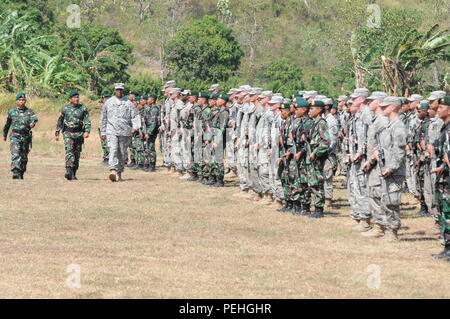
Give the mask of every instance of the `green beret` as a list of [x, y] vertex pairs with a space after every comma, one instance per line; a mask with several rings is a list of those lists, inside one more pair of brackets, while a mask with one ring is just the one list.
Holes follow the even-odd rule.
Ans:
[[409, 100], [407, 98], [403, 97], [399, 98], [401, 99], [401, 103], [402, 105], [409, 104]]
[[207, 100], [210, 96], [210, 94], [208, 93], [203, 92], [199, 92], [198, 95], [199, 98], [207, 98]]
[[219, 94], [217, 98], [224, 99], [222, 100], [229, 101], [229, 96], [226, 94]]
[[325, 105], [325, 103], [323, 101], [319, 100], [313, 100], [310, 105], [311, 107], [315, 106], [316, 107], [322, 107], [322, 109]]
[[282, 110], [283, 109], [289, 109], [291, 108], [291, 104], [289, 103], [284, 103], [280, 105], [280, 109]]
[[16, 100], [23, 98], [25, 98], [25, 93], [21, 92], [22, 93], [18, 93], [16, 96]]
[[450, 96], [446, 96], [446, 97], [439, 99], [439, 104], [443, 105], [450, 106]]
[[428, 110], [429, 108], [429, 104], [425, 102], [421, 103], [420, 103], [418, 107], [418, 110]]
[[332, 105], [331, 108], [332, 109], [337, 109], [338, 107], [338, 105], [336, 103]]
[[106, 93], [106, 92], [102, 94], [102, 97], [105, 98], [110, 98], [112, 95], [110, 93]]
[[135, 101], [138, 102], [142, 101], [141, 100], [141, 99], [138, 95], [136, 98], [135, 96]]
[[155, 94], [150, 94], [149, 93], [148, 98], [154, 98], [156, 100], [157, 99], [157, 95]]
[[143, 95], [142, 98], [143, 99], [147, 100], [149, 97], [148, 95]]
[[199, 94], [199, 92], [195, 91], [190, 91], [190, 95], [189, 93], [188, 96], [198, 96]]
[[220, 94], [211, 94], [210, 97], [210, 99], [217, 100]]
[[79, 95], [79, 92], [77, 90], [73, 90], [69, 93], [68, 97], [69, 95], [69, 99], [73, 97], [74, 96]]
[[296, 101], [296, 107], [300, 108], [301, 107], [305, 107], [309, 108], [310, 106], [309, 102], [306, 100], [302, 98], [297, 98]]
[[134, 90], [133, 90], [129, 93], [137, 96], [140, 96], [140, 93]]
[[295, 99], [302, 98], [302, 95], [300, 94], [297, 94], [293, 95], [293, 97], [294, 101]]

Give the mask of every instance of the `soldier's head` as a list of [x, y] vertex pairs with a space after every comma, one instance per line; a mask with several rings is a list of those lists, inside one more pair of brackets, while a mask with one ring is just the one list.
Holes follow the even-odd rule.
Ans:
[[322, 113], [325, 106], [325, 103], [321, 100], [313, 100], [311, 104], [310, 102], [311, 107], [310, 105], [309, 115], [314, 119], [320, 116]]
[[384, 99], [382, 103], [380, 103], [380, 106], [383, 110], [383, 115], [391, 119], [395, 118], [398, 114], [402, 105], [401, 97], [389, 96]]
[[345, 109], [346, 105], [347, 100], [348, 102], [348, 97], [346, 95], [342, 95], [340, 96], [339, 96], [337, 100], [338, 104], [338, 110], [340, 111], [344, 109]]
[[309, 111], [310, 105], [308, 101], [302, 98], [298, 98], [296, 99], [295, 108], [295, 116], [298, 117], [302, 117], [307, 116], [307, 115]]
[[304, 92], [302, 97], [310, 103], [312, 103], [312, 102], [314, 99], [318, 94], [318, 92], [316, 91], [308, 91]]
[[439, 99], [443, 98], [446, 96], [446, 92], [444, 91], [435, 91], [431, 92], [431, 93], [429, 98], [428, 98], [430, 109], [435, 108], [437, 111], [437, 108], [439, 104]]
[[281, 113], [281, 117], [283, 120], [287, 120], [289, 117], [291, 113], [291, 107], [290, 103], [282, 103], [280, 106]]
[[198, 95], [197, 103], [202, 107], [208, 104], [208, 102], [209, 94], [204, 92], [199, 92]]
[[77, 90], [73, 90], [68, 94], [69, 100], [71, 105], [75, 106], [79, 104], [79, 94]]
[[216, 94], [210, 94], [209, 99], [209, 101], [208, 102], [210, 107], [213, 108], [217, 106], [217, 99], [218, 95]]
[[420, 120], [422, 120], [426, 118], [429, 114], [428, 115], [429, 110], [429, 106], [428, 101], [424, 100], [419, 105], [417, 109], [417, 115]]
[[214, 84], [210, 86], [209, 90], [210, 94], [219, 94], [221, 90], [220, 84]]
[[446, 124], [450, 118], [450, 96], [446, 96], [446, 97], [439, 99], [438, 115]]
[[331, 108], [330, 113], [334, 116], [337, 114], [338, 110], [338, 104], [335, 103]]
[[383, 92], [379, 91], [374, 91], [367, 99], [367, 100], [369, 103], [369, 107], [370, 111], [375, 112], [379, 109], [379, 105], [387, 96], [387, 94]]
[[229, 96], [226, 94], [219, 94], [217, 98], [217, 106], [221, 108], [226, 106], [226, 105], [229, 100]]
[[417, 108], [423, 99], [423, 96], [417, 94], [413, 94], [408, 98], [409, 104], [409, 110], [411, 113], [415, 113], [417, 109]]
[[170, 91], [174, 88], [176, 88], [176, 82], [172, 80], [171, 81], [167, 81], [164, 86], [162, 92], [163, 90], [163, 93], [166, 98], [170, 96]]
[[115, 86], [114, 90], [115, 94], [116, 97], [120, 99], [121, 98], [123, 97], [124, 91], [125, 87], [124, 89], [124, 84], [122, 83], [116, 83]]
[[133, 90], [129, 92], [128, 99], [131, 101], [137, 100], [135, 99], [140, 96], [140, 93], [135, 90]]
[[322, 100], [324, 103], [325, 104], [323, 110], [325, 114], [329, 114], [327, 113], [331, 112], [331, 109], [333, 105], [333, 100], [330, 98], [326, 98]]
[[351, 93], [351, 97], [353, 100], [353, 104], [357, 105], [359, 108], [362, 104], [363, 106], [366, 102], [367, 97], [369, 97], [370, 93], [368, 89], [366, 88], [356, 88], [352, 94]]
[[259, 96], [259, 102], [260, 104], [265, 106], [268, 107], [268, 103], [271, 99], [273, 95], [273, 92], [271, 91], [263, 91]]
[[249, 92], [249, 102], [254, 103], [258, 100], [259, 95], [262, 93], [262, 89], [260, 88], [252, 88]]
[[25, 93], [22, 93], [22, 92], [16, 95], [16, 105], [20, 108], [21, 108], [25, 107], [26, 101], [26, 97]]
[[349, 105], [349, 109], [350, 113], [355, 114], [359, 112], [360, 108], [360, 106], [359, 105], [354, 103], [354, 101], [349, 101], [348, 103]]
[[269, 108], [272, 112], [277, 113], [280, 109], [281, 105], [283, 102], [283, 97], [279, 95], [274, 95], [268, 103], [269, 104]]
[[140, 103], [142, 105], [145, 107], [147, 105], [148, 97], [149, 96], [146, 95], [142, 96]]
[[156, 95], [152, 94], [151, 93], [148, 97], [147, 102], [148, 105], [152, 105], [155, 104], [157, 97]]
[[179, 88], [171, 88], [170, 92], [169, 90], [169, 95], [170, 99], [174, 100], [178, 100], [180, 96], [181, 93], [181, 89]]
[[404, 113], [409, 113], [409, 102], [407, 98], [403, 97], [401, 97], [401, 103], [402, 103], [401, 107], [401, 111]]

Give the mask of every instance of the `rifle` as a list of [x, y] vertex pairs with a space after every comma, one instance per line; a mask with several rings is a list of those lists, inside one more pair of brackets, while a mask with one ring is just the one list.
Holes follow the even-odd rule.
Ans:
[[[383, 175], [383, 169], [385, 166], [385, 156], [383, 148], [382, 148], [379, 135], [380, 135], [380, 131], [375, 134], [376, 144], [376, 149], [378, 154], [378, 158], [377, 165], [379, 169], [380, 173], [380, 180], [383, 192], [387, 195], [390, 204], [391, 201], [387, 187], [386, 181]], [[381, 202], [385, 207], [385, 202], [384, 204], [382, 200]], [[387, 209], [387, 207], [384, 208]]]

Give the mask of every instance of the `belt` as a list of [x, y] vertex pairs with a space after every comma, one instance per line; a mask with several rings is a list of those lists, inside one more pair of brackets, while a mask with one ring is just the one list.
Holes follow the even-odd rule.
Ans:
[[13, 129], [12, 132], [17, 134], [21, 134], [28, 135], [30, 134], [30, 130], [26, 129], [21, 130], [17, 130]]
[[83, 132], [83, 129], [81, 128], [74, 128], [66, 127], [64, 130], [64, 132], [77, 133]]

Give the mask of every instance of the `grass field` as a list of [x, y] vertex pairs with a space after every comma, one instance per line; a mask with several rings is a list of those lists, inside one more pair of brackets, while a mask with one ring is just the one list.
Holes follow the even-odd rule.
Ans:
[[[69, 182], [64, 179], [63, 145], [52, 140], [57, 114], [41, 115], [35, 134], [34, 146], [30, 156], [29, 170], [24, 181], [12, 181], [9, 170], [9, 142], [0, 145], [0, 184], [2, 196], [0, 203], [0, 297], [25, 298], [318, 298], [450, 298], [450, 263], [435, 260], [429, 255], [441, 249], [438, 239], [425, 233], [433, 226], [430, 218], [417, 218], [417, 208], [407, 204], [412, 198], [404, 198], [402, 226], [399, 243], [390, 244], [368, 239], [350, 231], [349, 207], [346, 198], [346, 191], [337, 186], [335, 196], [336, 206], [325, 218], [318, 220], [278, 213], [273, 209], [231, 196], [238, 191], [236, 181], [228, 181], [226, 187], [218, 189], [184, 181], [159, 169], [155, 174], [126, 170], [124, 183], [107, 182], [107, 169], [99, 164], [101, 155], [97, 131], [97, 118], [93, 121], [95, 130], [85, 145], [78, 181]], [[68, 288], [66, 268], [72, 264], [80, 266], [80, 288]], [[378, 270], [379, 286], [373, 282]], [[4, 115], [0, 120], [4, 125]]]

